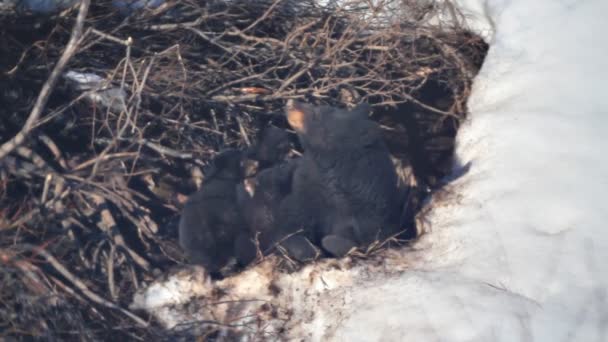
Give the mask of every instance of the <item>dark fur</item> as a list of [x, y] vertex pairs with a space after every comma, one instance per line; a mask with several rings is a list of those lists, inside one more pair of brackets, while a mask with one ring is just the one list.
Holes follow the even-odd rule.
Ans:
[[287, 155], [290, 149], [290, 145], [287, 132], [282, 129], [272, 126], [268, 126], [263, 129], [257, 143], [247, 151], [247, 157], [258, 161], [261, 169], [267, 168], [283, 161]]
[[218, 155], [213, 161], [211, 171], [206, 176], [200, 190], [190, 196], [182, 212], [179, 227], [179, 241], [190, 262], [203, 265], [210, 273], [219, 272], [234, 255], [235, 245], [239, 236], [247, 231], [245, 222], [240, 210], [237, 206], [237, 186], [242, 180], [242, 155], [240, 151], [229, 150]]
[[336, 256], [342, 256], [350, 247], [366, 245], [377, 239], [383, 239], [395, 233], [398, 228], [400, 200], [402, 196], [398, 186], [398, 178], [387, 148], [381, 137], [378, 125], [368, 118], [369, 107], [364, 105], [351, 111], [325, 106], [314, 106], [297, 102], [289, 105], [288, 112], [293, 109], [303, 113], [300, 130], [295, 129], [305, 152], [293, 177], [293, 191], [289, 200], [281, 204], [285, 219], [281, 222], [283, 229], [292, 230], [294, 225], [302, 224], [314, 241], [320, 242], [327, 251]]
[[[316, 257], [316, 251], [308, 241], [300, 234], [289, 237], [296, 230], [282, 229], [278, 221], [281, 216], [281, 203], [289, 201], [292, 183], [293, 173], [298, 166], [298, 160], [288, 160], [263, 170], [253, 179], [247, 181], [247, 185], [243, 186], [239, 196], [245, 219], [251, 232], [252, 240], [257, 239], [261, 252], [267, 254], [274, 251], [279, 246], [285, 248], [288, 254], [297, 260], [304, 261]], [[246, 186], [253, 194], [247, 193]], [[248, 251], [246, 255], [252, 255]]]

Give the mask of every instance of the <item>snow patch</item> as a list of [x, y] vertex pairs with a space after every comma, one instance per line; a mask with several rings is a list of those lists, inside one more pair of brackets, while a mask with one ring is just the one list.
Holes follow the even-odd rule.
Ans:
[[395, 277], [407, 270], [410, 251], [406, 247], [399, 250], [385, 250], [364, 260], [351, 258], [345, 258], [341, 260], [327, 259], [308, 265], [293, 273], [279, 271], [280, 258], [272, 256], [237, 275], [212, 283], [203, 268], [195, 266], [181, 269], [159, 279], [138, 292], [134, 297], [131, 309], [141, 309], [149, 312], [168, 329], [179, 328], [178, 324], [192, 329], [187, 323], [206, 321], [220, 322], [231, 327], [238, 327], [245, 339], [263, 336], [269, 337], [304, 336], [322, 338], [328, 326], [335, 326], [333, 311], [349, 305], [349, 292], [380, 275], [384, 277]]

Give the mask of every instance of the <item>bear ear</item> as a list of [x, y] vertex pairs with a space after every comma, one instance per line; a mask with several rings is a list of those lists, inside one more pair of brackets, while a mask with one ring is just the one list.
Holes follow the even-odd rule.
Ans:
[[306, 126], [307, 118], [311, 116], [314, 109], [308, 104], [301, 102], [292, 100], [288, 100], [286, 107], [286, 116], [289, 123], [292, 128], [298, 133], [305, 133], [307, 128]]

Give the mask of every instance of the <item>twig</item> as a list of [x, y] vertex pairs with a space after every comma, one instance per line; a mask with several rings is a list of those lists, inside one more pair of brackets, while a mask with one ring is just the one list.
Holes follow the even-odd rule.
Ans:
[[49, 149], [52, 152], [56, 159], [59, 164], [64, 170], [67, 169], [67, 164], [60, 149], [51, 138], [47, 135], [43, 133], [42, 133], [38, 135], [38, 137]]
[[109, 34], [105, 33], [93, 28], [92, 30], [91, 28], [91, 33], [95, 34], [101, 37], [110, 41], [116, 42], [116, 43], [124, 45], [128, 47], [132, 45], [132, 38], [130, 37], [124, 40]]
[[244, 127], [242, 120], [237, 114], [235, 117], [239, 127], [239, 131], [242, 137], [246, 144], [246, 146], [251, 146], [251, 142]]

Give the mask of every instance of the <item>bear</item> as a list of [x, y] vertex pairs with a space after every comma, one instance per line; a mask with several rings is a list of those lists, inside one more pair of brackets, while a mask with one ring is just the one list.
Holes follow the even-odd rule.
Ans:
[[[253, 227], [265, 232], [264, 237], [271, 233], [265, 227], [265, 223], [272, 225], [272, 221], [263, 222], [264, 213], [274, 210], [275, 198], [280, 198], [283, 186], [286, 190], [291, 184], [282, 184], [290, 181], [289, 166], [282, 164], [291, 148], [288, 133], [280, 128], [269, 126], [262, 129], [255, 144], [243, 151], [231, 149], [221, 153], [212, 161], [210, 171], [201, 189], [190, 197], [182, 212], [179, 227], [179, 241], [190, 262], [204, 265], [212, 274], [217, 274], [229, 261], [234, 255], [238, 266], [245, 266], [255, 259], [257, 252], [256, 247], [252, 242], [254, 235], [252, 231]], [[261, 190], [254, 196], [250, 195], [247, 189], [254, 186]], [[244, 179], [249, 173], [260, 174], [258, 183], [254, 178]], [[281, 166], [275, 171], [265, 171], [275, 164]], [[284, 174], [284, 181], [278, 179], [280, 174]], [[269, 249], [270, 243], [265, 243], [264, 247]], [[254, 161], [258, 164], [253, 166], [250, 161]], [[277, 191], [275, 196], [272, 191]]]
[[278, 225], [278, 220], [281, 202], [290, 196], [291, 189], [292, 175], [298, 164], [298, 159], [286, 159], [291, 147], [288, 134], [285, 130], [272, 126], [268, 126], [261, 131], [257, 143], [247, 151], [248, 158], [258, 161], [258, 173], [253, 177], [246, 178], [242, 185], [238, 187], [239, 204], [251, 233], [250, 242], [240, 241], [237, 257], [244, 263], [252, 261], [260, 251], [264, 255], [280, 250], [293, 259], [303, 262], [314, 259], [318, 256], [318, 249], [303, 235], [289, 230], [281, 229]]
[[[287, 255], [301, 262], [314, 259], [318, 253], [310, 241], [297, 232], [281, 229], [278, 220], [280, 216], [281, 204], [289, 195], [291, 191], [292, 176], [294, 171], [298, 166], [298, 159], [290, 159], [274, 165], [261, 171], [254, 177], [246, 179], [239, 189], [239, 201], [246, 221], [251, 233], [252, 244], [246, 250], [250, 258], [255, 258], [248, 250], [253, 247], [264, 255], [266, 255], [282, 248]], [[246, 249], [244, 245], [240, 247]]]
[[292, 191], [280, 205], [279, 227], [285, 232], [294, 231], [299, 227], [305, 235], [331, 255], [338, 257], [343, 256], [354, 247], [366, 246], [377, 240], [383, 240], [398, 233], [401, 203], [405, 191], [398, 186], [398, 177], [387, 147], [382, 138], [379, 126], [369, 118], [370, 106], [362, 104], [351, 110], [341, 109], [329, 106], [316, 106], [296, 101], [288, 101], [285, 113], [289, 125], [295, 130], [304, 151], [292, 176]]
[[189, 262], [202, 265], [213, 276], [217, 276], [224, 267], [228, 265], [242, 241], [248, 237], [248, 231], [241, 210], [237, 205], [237, 186], [243, 181], [243, 152], [231, 149], [219, 153], [213, 160], [200, 189], [189, 197], [182, 211], [179, 224], [179, 242]]
[[284, 160], [290, 151], [290, 143], [288, 134], [285, 130], [272, 126], [268, 126], [263, 128], [256, 143], [248, 149], [246, 154], [247, 158], [257, 161], [259, 169], [264, 169], [272, 166]]

